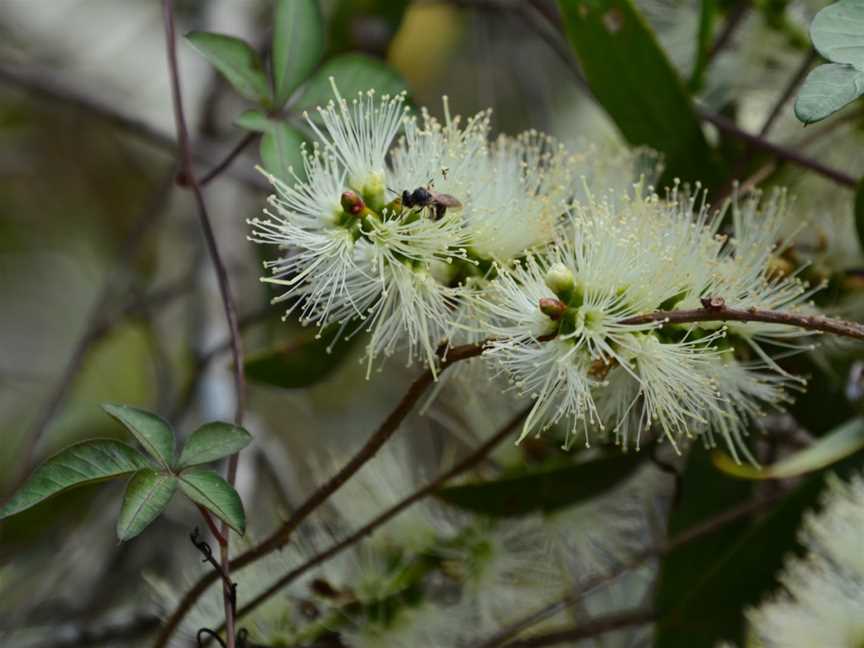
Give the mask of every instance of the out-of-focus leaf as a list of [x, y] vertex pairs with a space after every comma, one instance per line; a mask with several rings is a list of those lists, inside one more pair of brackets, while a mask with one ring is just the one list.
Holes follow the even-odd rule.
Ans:
[[176, 491], [177, 485], [177, 479], [173, 474], [160, 472], [150, 469], [143, 469], [134, 474], [127, 487], [116, 527], [117, 535], [121, 541], [126, 541], [138, 535], [154, 520], [158, 517], [167, 506]]
[[277, 105], [281, 106], [288, 100], [295, 89], [309, 76], [321, 59], [324, 49], [324, 26], [318, 0], [276, 0], [274, 20], [273, 49], [272, 67], [275, 82], [276, 100]]
[[864, 419], [856, 418], [818, 439], [808, 448], [801, 450], [769, 467], [759, 468], [750, 464], [738, 464], [724, 452], [715, 451], [712, 455], [715, 466], [722, 471], [736, 477], [753, 480], [768, 479], [783, 479], [800, 476], [829, 466], [864, 448]]
[[856, 188], [854, 206], [854, 218], [859, 245], [859, 248], [864, 252], [864, 177], [859, 182]]
[[94, 439], [73, 445], [61, 451], [48, 459], [37, 468], [23, 486], [0, 511], [0, 519], [4, 518], [29, 508], [50, 497], [75, 487], [126, 476], [143, 468], [152, 467], [146, 457], [130, 446], [119, 441], [104, 439]]
[[700, 0], [700, 15], [697, 36], [697, 50], [693, 68], [689, 82], [689, 86], [692, 91], [699, 91], [703, 85], [705, 72], [708, 66], [709, 54], [714, 42], [714, 25], [717, 14], [717, 0]]
[[341, 52], [361, 50], [379, 55], [383, 58], [387, 56], [393, 36], [398, 32], [407, 8], [411, 4], [410, 0], [337, 0], [328, 15], [328, 24], [330, 32], [329, 46], [331, 51]]
[[[310, 386], [324, 379], [336, 369], [349, 354], [357, 337], [346, 340], [333, 341], [334, 331], [326, 331], [319, 337], [306, 336], [276, 348], [248, 357], [245, 363], [245, 373], [250, 380], [282, 388], [301, 388]], [[332, 351], [327, 351], [332, 344]]]
[[224, 422], [211, 422], [200, 427], [190, 435], [182, 451], [179, 461], [180, 468], [211, 462], [234, 454], [247, 446], [253, 438], [244, 428]]
[[269, 130], [262, 136], [260, 146], [260, 154], [264, 168], [269, 172], [285, 182], [290, 182], [293, 178], [292, 171], [302, 178], [304, 166], [301, 151], [301, 145], [304, 140], [303, 135], [296, 129], [284, 122], [271, 121]]
[[165, 468], [169, 468], [174, 465], [175, 451], [175, 440], [173, 431], [170, 425], [160, 417], [152, 413], [125, 405], [119, 404], [103, 404], [103, 409], [111, 416], [123, 424], [135, 437], [145, 450]]
[[[747, 500], [752, 492], [752, 483], [731, 479], [718, 471], [712, 466], [708, 453], [698, 445], [690, 449], [687, 465], [678, 484], [679, 500], [673, 505], [668, 526], [668, 536], [672, 538], [685, 531], [704, 523], [719, 512], [729, 510]], [[714, 532], [681, 546], [662, 559], [660, 577], [656, 592], [656, 607], [661, 610], [673, 609], [698, 579], [700, 570], [707, 568], [746, 532], [747, 521], [743, 519], [737, 522], [726, 525]], [[657, 648], [683, 648], [692, 644], [692, 637], [680, 636], [673, 633], [658, 633], [656, 641]]]
[[810, 28], [810, 34], [814, 46], [823, 57], [835, 63], [849, 63], [864, 72], [864, 3], [859, 0], [840, 0], [819, 11], [814, 18]]
[[223, 74], [228, 81], [240, 94], [248, 99], [267, 105], [272, 103], [270, 87], [259, 55], [250, 45], [241, 39], [227, 35], [207, 32], [191, 32], [185, 36], [190, 44]]
[[796, 117], [805, 124], [817, 122], [833, 114], [864, 94], [864, 73], [847, 64], [830, 63], [818, 66], [812, 70], [806, 78], [797, 96], [794, 108]]
[[212, 471], [194, 468], [180, 473], [180, 486], [183, 491], [191, 500], [207, 509], [230, 526], [242, 536], [245, 531], [245, 514], [242, 502], [239, 495], [233, 487], [219, 475]]
[[[714, 646], [725, 640], [744, 646], [744, 611], [761, 600], [777, 586], [776, 578], [786, 556], [797, 547], [797, 534], [804, 512], [816, 504], [823, 480], [821, 476], [813, 476], [805, 481], [784, 499], [770, 514], [748, 529], [736, 541], [719, 548], [711, 559], [700, 562], [689, 562], [690, 578], [677, 592], [677, 598], [666, 601], [666, 605], [660, 608], [661, 619], [657, 626], [655, 647], [692, 647], [694, 636], [699, 638], [699, 645]], [[673, 558], [679, 550], [674, 550], [667, 560]]]
[[241, 128], [254, 132], [265, 133], [269, 132], [272, 126], [271, 120], [265, 112], [258, 110], [251, 109], [243, 112], [234, 120], [234, 124]]
[[549, 512], [593, 498], [611, 489], [633, 473], [645, 459], [645, 454], [633, 453], [629, 454], [618, 454], [569, 466], [536, 470], [516, 476], [443, 488], [436, 493], [437, 497], [457, 507], [486, 515], [500, 517], [517, 516], [536, 511]]
[[318, 106], [323, 106], [335, 98], [330, 79], [332, 77], [342, 96], [350, 101], [359, 93], [372, 89], [379, 95], [394, 95], [406, 89], [405, 81], [391, 68], [381, 61], [362, 54], [346, 54], [330, 59], [310, 78], [299, 100], [299, 105], [304, 109], [309, 111], [309, 117], [315, 119], [317, 115], [313, 110]]
[[570, 42], [579, 60], [592, 92], [630, 144], [650, 146], [663, 154], [666, 168], [659, 184], [666, 185], [675, 178], [692, 181], [699, 181], [708, 186], [717, 186], [725, 177], [719, 161], [705, 139], [699, 119], [683, 84], [654, 37], [653, 33], [630, 0], [559, 0], [559, 5]]

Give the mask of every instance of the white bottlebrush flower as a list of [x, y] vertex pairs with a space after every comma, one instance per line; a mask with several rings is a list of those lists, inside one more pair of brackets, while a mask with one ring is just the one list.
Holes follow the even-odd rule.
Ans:
[[[265, 219], [252, 219], [253, 240], [278, 246], [285, 256], [264, 265], [272, 274], [264, 281], [287, 288], [275, 301], [289, 301], [286, 316], [297, 310], [302, 323], [322, 327], [335, 324], [348, 336], [365, 328], [372, 332], [367, 354], [371, 368], [375, 358], [406, 348], [409, 362], [419, 357], [434, 369], [437, 346], [447, 337], [450, 315], [458, 300], [457, 290], [441, 279], [441, 269], [466, 256], [463, 248], [467, 238], [458, 217], [450, 213], [437, 220], [424, 211], [403, 207], [390, 189], [395, 179], [385, 160], [399, 129], [406, 124], [411, 132], [413, 122], [404, 115], [404, 96], [377, 98], [373, 92], [362, 93], [350, 103], [334, 90], [337, 100], [319, 110], [320, 124], [310, 118], [308, 122], [321, 141], [311, 153], [304, 151], [305, 179], [269, 177], [278, 194], [271, 198]], [[439, 132], [434, 143], [440, 149], [443, 135]]]
[[[722, 435], [733, 453], [748, 456], [743, 433], [765, 404], [782, 403], [789, 378], [759, 343], [795, 345], [789, 339], [802, 335], [797, 329], [773, 325], [735, 326], [733, 338], [723, 323], [668, 325], [661, 321], [632, 325], [621, 322], [637, 315], [676, 308], [699, 308], [705, 296], [729, 296], [726, 303], [737, 308], [797, 308], [810, 292], [793, 276], [782, 275], [771, 269], [772, 254], [776, 253], [775, 227], [783, 208], [782, 197], [757, 213], [755, 201], [735, 207], [733, 221], [741, 235], [734, 239], [716, 234], [720, 220], [697, 195], [673, 189], [665, 199], [637, 188], [632, 198], [588, 197], [587, 202], [575, 205], [556, 245], [509, 269], [504, 268], [479, 299], [492, 339], [486, 355], [508, 375], [518, 391], [536, 400], [522, 436], [563, 420], [568, 423], [568, 444], [579, 431], [589, 443], [591, 433], [612, 434], [620, 445], [639, 444], [641, 432], [652, 428], [671, 442], [701, 433]], [[759, 362], [734, 363], [728, 353], [741, 345], [751, 349]]]
[[833, 648], [859, 648], [864, 642], [864, 507], [864, 477], [858, 475], [846, 483], [834, 477], [824, 498], [823, 511], [812, 514], [806, 519], [801, 532], [801, 540], [808, 552], [803, 558], [789, 558], [780, 579], [784, 590], [747, 614], [752, 632], [764, 648], [792, 648], [816, 646], [829, 646]]

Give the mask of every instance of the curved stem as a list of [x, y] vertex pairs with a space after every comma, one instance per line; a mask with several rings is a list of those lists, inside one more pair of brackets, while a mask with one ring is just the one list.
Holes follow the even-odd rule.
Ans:
[[241, 608], [238, 612], [238, 619], [254, 609], [281, 589], [285, 587], [311, 569], [321, 564], [359, 541], [415, 503], [432, 494], [447, 482], [478, 464], [515, 429], [530, 411], [530, 407], [519, 412], [496, 433], [464, 459], [425, 485], [381, 513], [356, 531], [327, 549], [319, 553], [286, 574], [272, 585]]
[[798, 314], [752, 308], [748, 309], [737, 309], [723, 306], [689, 310], [657, 311], [620, 320], [618, 324], [631, 325], [640, 325], [653, 322], [658, 322], [674, 324], [718, 321], [759, 322], [776, 324], [829, 333], [864, 341], [864, 325], [854, 322], [829, 318], [823, 316]]
[[[392, 412], [360, 449], [337, 473], [310, 495], [291, 517], [262, 542], [234, 559], [230, 564], [231, 569], [239, 569], [283, 547], [288, 541], [296, 528], [378, 452], [380, 448], [389, 440], [426, 390], [434, 382], [436, 374], [428, 367], [414, 382]], [[201, 577], [182, 599], [163, 627], [153, 648], [164, 648], [184, 617], [196, 602], [217, 578], [211, 573]], [[481, 343], [461, 345], [439, 354], [442, 359], [438, 368], [438, 375], [457, 362], [482, 355], [484, 347]]]
[[[269, 537], [231, 562], [231, 568], [241, 568], [284, 546], [295, 529], [334, 492], [365, 464], [393, 434], [423, 393], [434, 380], [433, 373], [428, 368], [412, 385], [392, 413], [353, 458], [332, 478], [313, 493], [290, 518]], [[658, 311], [621, 320], [622, 324], [635, 326], [653, 322], [674, 323], [692, 323], [708, 321], [731, 321], [772, 323], [831, 333], [864, 341], [864, 325], [820, 316], [802, 315], [757, 309], [738, 309], [716, 306], [699, 309], [675, 311]], [[200, 579], [187, 593], [167, 621], [154, 647], [163, 648], [189, 610], [215, 580], [215, 575], [209, 574]], [[440, 372], [458, 361], [479, 356], [483, 351], [487, 341], [476, 345], [465, 345], [451, 349], [441, 363]], [[330, 551], [340, 552], [344, 547], [331, 547]], [[241, 609], [241, 615], [250, 609], [249, 605]]]
[[[236, 395], [236, 404], [234, 420], [237, 425], [242, 425], [245, 405], [245, 393], [246, 389], [243, 362], [243, 354], [236, 309], [231, 292], [227, 271], [220, 254], [208, 213], [200, 183], [195, 176], [189, 135], [184, 113], [177, 58], [173, 0], [163, 0], [163, 13], [167, 55], [178, 144], [178, 151], [181, 169], [180, 178], [191, 190], [194, 196], [200, 221], [207, 247], [215, 269], [220, 293], [230, 333]], [[227, 648], [236, 648], [236, 635], [234, 625], [234, 603], [226, 587], [223, 593], [227, 632]], [[226, 578], [230, 578], [229, 535], [227, 524], [223, 524], [222, 533], [226, 541], [220, 544], [221, 565]], [[235, 453], [228, 459], [227, 480], [232, 486], [235, 482], [239, 455]]]

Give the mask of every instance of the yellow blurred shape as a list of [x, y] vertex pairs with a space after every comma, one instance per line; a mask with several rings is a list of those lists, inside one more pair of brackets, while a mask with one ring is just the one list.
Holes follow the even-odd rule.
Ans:
[[429, 85], [443, 74], [448, 65], [452, 52], [462, 35], [463, 27], [461, 12], [456, 8], [443, 3], [414, 4], [406, 12], [400, 30], [391, 43], [388, 58], [390, 62], [402, 75], [408, 83], [409, 87], [419, 88]]

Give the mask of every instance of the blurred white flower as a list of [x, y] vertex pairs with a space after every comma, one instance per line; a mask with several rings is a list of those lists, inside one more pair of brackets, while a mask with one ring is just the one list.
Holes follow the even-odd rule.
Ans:
[[784, 589], [747, 615], [753, 633], [765, 648], [792, 648], [818, 646], [837, 648], [859, 648], [864, 642], [864, 516], [864, 476], [858, 475], [846, 482], [833, 478], [824, 497], [822, 511], [810, 514], [804, 522], [800, 538], [807, 551], [806, 557], [789, 559], [779, 579]]

